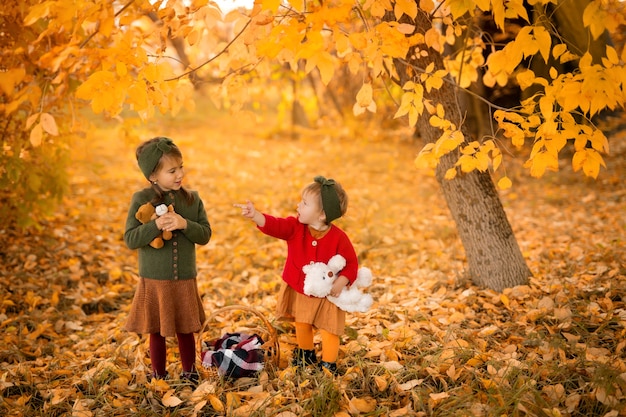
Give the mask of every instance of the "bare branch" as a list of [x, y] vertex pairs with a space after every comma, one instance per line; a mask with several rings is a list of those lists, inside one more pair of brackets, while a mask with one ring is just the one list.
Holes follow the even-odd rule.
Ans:
[[252, 21], [252, 19], [249, 19], [239, 33], [237, 33], [234, 37], [221, 51], [211, 58], [198, 66], [187, 71], [175, 77], [164, 80], [167, 81], [172, 81], [180, 79], [186, 76], [195, 72], [201, 68], [215, 60], [220, 56], [226, 52], [229, 48], [245, 31]]

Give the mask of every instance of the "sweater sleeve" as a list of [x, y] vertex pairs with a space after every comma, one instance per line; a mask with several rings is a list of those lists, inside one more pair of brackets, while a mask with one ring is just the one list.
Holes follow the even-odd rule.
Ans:
[[208, 243], [212, 235], [212, 231], [206, 212], [204, 205], [197, 192], [193, 193], [198, 202], [197, 207], [197, 220], [191, 220], [187, 218], [187, 228], [181, 232], [191, 241], [200, 245], [204, 245]]
[[296, 226], [298, 222], [296, 218], [291, 216], [286, 218], [278, 218], [264, 213], [264, 216], [266, 221], [264, 227], [257, 226], [260, 231], [269, 236], [284, 240], [289, 240], [294, 234], [296, 230]]

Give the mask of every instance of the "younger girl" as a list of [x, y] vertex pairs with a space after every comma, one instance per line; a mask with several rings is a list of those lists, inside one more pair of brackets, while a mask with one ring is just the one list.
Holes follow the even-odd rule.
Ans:
[[[198, 291], [196, 279], [196, 244], [207, 244], [211, 236], [211, 230], [203, 203], [196, 191], [189, 191], [182, 186], [184, 172], [182, 155], [178, 147], [168, 138], [158, 137], [142, 143], [135, 151], [139, 167], [151, 186], [133, 194], [126, 222], [124, 239], [129, 249], [138, 249], [139, 280], [126, 325], [128, 331], [150, 335], [150, 355], [153, 378], [166, 378], [166, 337], [177, 337], [182, 367], [181, 379], [194, 383], [198, 382], [198, 374], [195, 367], [196, 354], [194, 332], [199, 332], [206, 317]], [[135, 217], [138, 207], [149, 201], [155, 205], [163, 203], [174, 207], [174, 211], [165, 214], [145, 224], [140, 223]], [[148, 244], [163, 231], [172, 231], [173, 239], [165, 241], [163, 248], [155, 249]]]
[[358, 267], [357, 256], [349, 238], [345, 233], [331, 222], [345, 214], [348, 202], [348, 197], [341, 185], [333, 180], [318, 176], [302, 192], [302, 199], [297, 208], [297, 217], [278, 218], [258, 212], [250, 201], [245, 204], [236, 204], [242, 211], [243, 216], [252, 219], [263, 233], [286, 241], [288, 250], [282, 277], [284, 282], [279, 293], [277, 308], [277, 318], [294, 320], [297, 346], [293, 353], [293, 365], [302, 366], [316, 363], [313, 328], [319, 329], [322, 339], [322, 355], [319, 365], [336, 375], [340, 340], [345, 324], [345, 312], [325, 298], [318, 298], [305, 295], [303, 290], [305, 277], [302, 267], [307, 264], [318, 262], [327, 263], [332, 256], [340, 253], [346, 260], [346, 265], [334, 282], [330, 295], [337, 297], [345, 286], [355, 281]]

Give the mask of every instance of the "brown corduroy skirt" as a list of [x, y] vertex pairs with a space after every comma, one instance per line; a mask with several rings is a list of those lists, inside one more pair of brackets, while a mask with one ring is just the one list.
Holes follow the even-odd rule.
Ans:
[[161, 280], [140, 278], [131, 306], [125, 329], [128, 331], [142, 334], [153, 333], [159, 333], [165, 337], [174, 336], [178, 333], [192, 333], [200, 331], [206, 318], [201, 299], [198, 292], [196, 279], [180, 280]]
[[299, 293], [284, 282], [283, 282], [279, 293], [276, 311], [277, 318], [279, 319], [311, 324], [318, 329], [322, 329], [337, 335], [342, 335], [345, 330], [345, 312], [332, 303], [326, 298], [312, 297]]

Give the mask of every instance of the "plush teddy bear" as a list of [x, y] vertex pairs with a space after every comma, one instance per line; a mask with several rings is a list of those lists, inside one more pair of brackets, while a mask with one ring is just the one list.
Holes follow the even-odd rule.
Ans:
[[[154, 207], [152, 203], [148, 202], [140, 206], [135, 215], [136, 219], [140, 221], [143, 224], [147, 223], [152, 220], [168, 212], [174, 211], [173, 207], [171, 204], [167, 207], [164, 203]], [[172, 231], [163, 231], [149, 243], [154, 248], [158, 249], [164, 246], [164, 240], [170, 240], [172, 237]]]
[[325, 297], [341, 309], [348, 312], [365, 312], [371, 307], [373, 300], [371, 294], [363, 293], [361, 289], [371, 285], [372, 279], [371, 269], [364, 267], [359, 268], [356, 279], [351, 285], [344, 288], [338, 297], [333, 297], [329, 295], [333, 283], [339, 273], [345, 266], [346, 262], [343, 256], [336, 254], [326, 264], [322, 262], [317, 262], [303, 266], [303, 272], [305, 273], [304, 290], [304, 294], [319, 297]]

